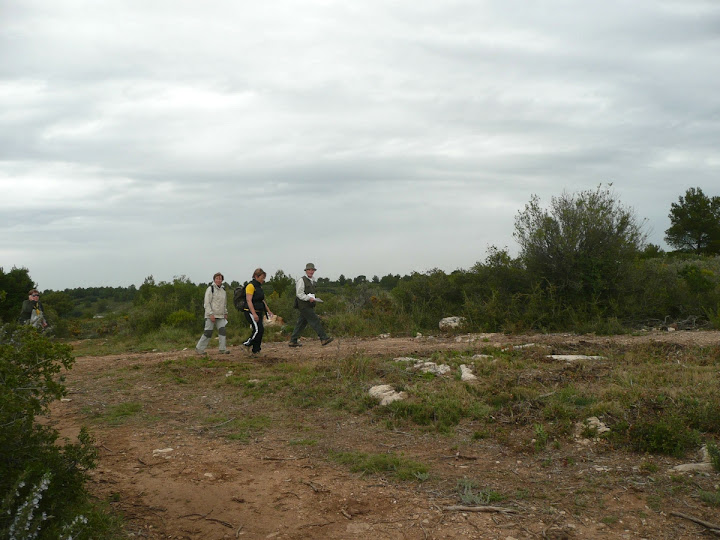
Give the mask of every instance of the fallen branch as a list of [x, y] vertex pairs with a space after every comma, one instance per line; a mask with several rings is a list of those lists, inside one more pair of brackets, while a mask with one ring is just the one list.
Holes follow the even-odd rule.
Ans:
[[193, 520], [193, 521], [204, 520], [218, 523], [228, 528], [234, 529], [234, 526], [227, 522], [219, 519], [207, 517], [211, 514], [213, 510], [204, 515], [197, 513], [193, 513], [184, 515], [178, 517], [183, 518], [187, 518]]
[[442, 508], [447, 511], [477, 512], [487, 512], [491, 513], [494, 512], [506, 514], [511, 514], [518, 513], [516, 510], [508, 508], [493, 506], [473, 506], [453, 505]]
[[228, 420], [218, 424], [211, 426], [210, 426], [206, 429], [214, 429], [222, 426], [231, 422], [235, 420], [235, 418], [232, 418]]
[[720, 537], [720, 525], [714, 524], [689, 515], [674, 511], [669, 513], [671, 515], [685, 519], [693, 522], [707, 528], [709, 532], [716, 536]]
[[300, 483], [302, 483], [312, 488], [315, 493], [322, 492], [329, 492], [330, 490], [324, 487], [320, 487], [320, 488], [316, 486], [311, 482], [304, 482], [304, 481]]
[[459, 453], [456, 453], [456, 454], [448, 456], [441, 456], [442, 459], [469, 460], [475, 460], [479, 459], [478, 457], [474, 456], [469, 456], [463, 455]]

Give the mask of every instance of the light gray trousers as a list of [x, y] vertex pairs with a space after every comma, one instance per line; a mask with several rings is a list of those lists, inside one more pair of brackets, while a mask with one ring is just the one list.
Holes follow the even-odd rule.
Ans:
[[225, 327], [227, 323], [226, 319], [222, 317], [216, 317], [214, 324], [210, 318], [205, 318], [205, 324], [204, 331], [199, 340], [196, 346], [196, 349], [201, 352], [205, 350], [213, 332], [213, 328], [217, 326], [219, 339], [219, 350], [226, 350], [226, 331]]

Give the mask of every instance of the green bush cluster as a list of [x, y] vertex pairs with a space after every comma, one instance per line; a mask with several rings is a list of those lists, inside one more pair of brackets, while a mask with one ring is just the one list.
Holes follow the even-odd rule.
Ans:
[[78, 438], [78, 443], [58, 443], [58, 433], [50, 427], [36, 422], [34, 417], [47, 412], [49, 403], [60, 398], [66, 391], [58, 374], [63, 369], [70, 369], [73, 363], [69, 346], [50, 341], [32, 328], [22, 327], [15, 330], [1, 329], [0, 334], [0, 464], [0, 538], [35, 538], [48, 539], [69, 538], [112, 537], [114, 528], [108, 516], [93, 506], [85, 489], [86, 470], [95, 466], [96, 452], [91, 436], [83, 429]]

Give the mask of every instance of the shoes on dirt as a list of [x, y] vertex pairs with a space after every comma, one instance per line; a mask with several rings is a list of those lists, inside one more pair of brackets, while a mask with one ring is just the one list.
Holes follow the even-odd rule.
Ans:
[[290, 341], [288, 346], [291, 347], [301, 347], [302, 345], [301, 343], [294, 341]]
[[196, 355], [201, 356], [207, 356], [207, 352], [206, 351], [202, 351], [196, 348], [195, 351]]
[[230, 354], [230, 351], [228, 350], [219, 350], [219, 354]]
[[328, 338], [323, 340], [321, 340], [321, 345], [323, 346], [327, 345], [333, 341], [335, 339], [331, 337]]

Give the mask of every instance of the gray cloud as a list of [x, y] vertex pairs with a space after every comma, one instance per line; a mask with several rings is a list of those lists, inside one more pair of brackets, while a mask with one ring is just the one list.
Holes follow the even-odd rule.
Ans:
[[261, 3], [113, 0], [98, 4], [69, 0], [31, 0], [4, 6], [0, 31], [0, 221], [0, 266], [27, 266], [42, 288], [140, 283], [147, 274], [163, 280], [182, 274], [200, 282], [220, 268], [232, 279], [240, 279], [258, 265], [297, 274], [308, 258], [317, 262], [321, 275], [368, 275], [465, 267], [483, 259], [488, 245], [511, 247], [514, 217], [534, 193], [547, 203], [551, 196], [612, 182], [619, 199], [647, 220], [651, 242], [662, 244], [670, 204], [693, 185], [715, 195], [720, 165], [720, 102], [716, 64], [720, 53], [720, 6], [711, 0], [613, 1], [579, 7], [569, 0], [418, 3], [299, 4], [286, 0]]

